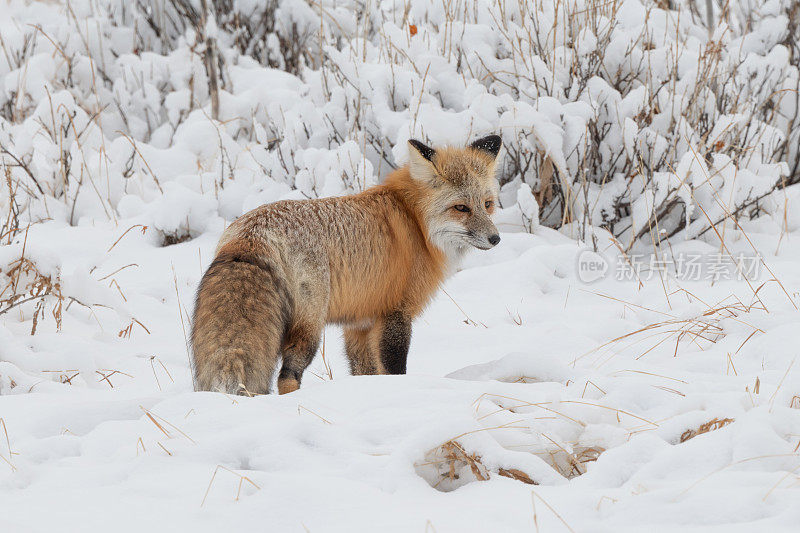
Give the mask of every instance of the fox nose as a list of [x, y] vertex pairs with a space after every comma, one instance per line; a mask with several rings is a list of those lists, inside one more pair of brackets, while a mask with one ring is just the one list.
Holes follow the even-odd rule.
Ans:
[[497, 245], [500, 241], [501, 239], [499, 235], [495, 234], [488, 237], [488, 239], [489, 243], [493, 246]]

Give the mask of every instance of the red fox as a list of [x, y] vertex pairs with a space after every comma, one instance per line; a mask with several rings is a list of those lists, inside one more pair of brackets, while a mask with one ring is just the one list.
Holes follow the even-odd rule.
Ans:
[[343, 326], [346, 353], [353, 374], [405, 374], [413, 319], [419, 315], [469, 246], [489, 250], [501, 240], [490, 218], [497, 204], [498, 184], [495, 178], [496, 158], [501, 146], [501, 137], [492, 135], [480, 139], [463, 148], [431, 148], [416, 140], [409, 140], [410, 163], [392, 172], [383, 183], [351, 196], [297, 201], [282, 201], [262, 206], [243, 215], [225, 230], [217, 247], [216, 256], [202, 278], [197, 292], [191, 338], [197, 389], [243, 394], [267, 394], [279, 359], [278, 392], [282, 394], [298, 390], [303, 372], [315, 356], [324, 325], [332, 323]]

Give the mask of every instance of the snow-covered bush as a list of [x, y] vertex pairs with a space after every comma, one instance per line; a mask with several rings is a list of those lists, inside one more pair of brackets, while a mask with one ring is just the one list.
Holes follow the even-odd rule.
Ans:
[[168, 214], [174, 228], [161, 231], [190, 236], [203, 228], [186, 226], [191, 213], [231, 220], [254, 203], [287, 196], [313, 197], [358, 191], [375, 183], [405, 159], [405, 140], [413, 136], [435, 143], [462, 143], [481, 134], [501, 132], [505, 148], [501, 176], [505, 230], [531, 231], [538, 222], [553, 227], [605, 227], [628, 249], [641, 240], [695, 237], [722, 223], [759, 214], [761, 200], [779, 186], [800, 181], [798, 110], [800, 14], [791, 0], [715, 4], [709, 15], [692, 1], [525, 1], [509, 4], [489, 0], [418, 3], [326, 0], [310, 3], [287, 0], [166, 0], [158, 2], [105, 0], [69, 2], [57, 16], [37, 3], [12, 2], [3, 18], [0, 63], [0, 151], [9, 176], [0, 201], [6, 215], [5, 238], [31, 223], [56, 218], [74, 225], [129, 217], [133, 205], [159, 219], [142, 221], [157, 228], [167, 220], [147, 203], [171, 204], [166, 192], [179, 188], [193, 194]]

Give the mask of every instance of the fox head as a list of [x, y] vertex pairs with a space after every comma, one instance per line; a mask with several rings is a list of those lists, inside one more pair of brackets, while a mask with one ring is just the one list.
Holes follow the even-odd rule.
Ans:
[[500, 136], [493, 135], [482, 138], [463, 148], [432, 148], [414, 139], [409, 140], [409, 170], [411, 177], [423, 190], [421, 206], [430, 241], [449, 255], [459, 255], [470, 246], [484, 250], [492, 248], [501, 240], [497, 229], [490, 218], [496, 209], [499, 186], [495, 177], [496, 159], [501, 146]]

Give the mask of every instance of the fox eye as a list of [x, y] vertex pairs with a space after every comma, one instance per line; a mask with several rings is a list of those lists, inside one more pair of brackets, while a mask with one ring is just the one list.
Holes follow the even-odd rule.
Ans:
[[490, 200], [486, 200], [488, 201], [485, 201], [485, 207], [487, 210], [491, 208], [493, 204], [494, 203]]
[[458, 204], [453, 206], [453, 208], [457, 211], [465, 213], [469, 213], [471, 209], [467, 206], [462, 204]]

